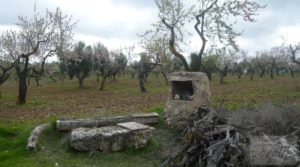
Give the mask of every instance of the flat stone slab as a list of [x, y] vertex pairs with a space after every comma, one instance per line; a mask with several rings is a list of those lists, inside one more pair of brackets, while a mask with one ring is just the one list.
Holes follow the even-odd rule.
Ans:
[[129, 130], [116, 126], [107, 126], [109, 127], [95, 128], [79, 128], [72, 131], [70, 137], [70, 146], [75, 149], [81, 151], [86, 151], [101, 150], [106, 152], [117, 151], [123, 149], [125, 145], [124, 143], [126, 143], [125, 138], [127, 138], [128, 134], [129, 134]]
[[133, 114], [131, 115], [133, 119], [134, 122], [136, 122], [144, 124], [157, 124], [159, 121], [159, 114], [155, 112], [151, 112], [153, 113], [143, 113]]
[[152, 113], [146, 113], [134, 114], [127, 116], [120, 116], [101, 118], [97, 119], [93, 118], [81, 119], [60, 119], [56, 121], [56, 126], [58, 130], [63, 131], [67, 131], [78, 128], [83, 127], [91, 128], [96, 127], [114, 126], [118, 123], [131, 122], [137, 122], [143, 124], [157, 124], [159, 121], [159, 114], [158, 114], [154, 112]]
[[134, 122], [129, 122], [125, 123], [120, 123], [115, 126], [100, 127], [88, 128], [78, 128], [71, 131], [70, 138], [70, 146], [76, 150], [81, 151], [89, 151], [100, 150], [106, 152], [112, 152], [121, 150], [127, 147], [132, 147], [136, 149], [142, 148], [146, 146], [149, 140], [152, 136], [155, 128], [149, 126]]
[[122, 123], [116, 124], [121, 127], [129, 130], [132, 131], [142, 130], [149, 129], [150, 127], [146, 125], [141, 124], [136, 122], [125, 122], [127, 123]]

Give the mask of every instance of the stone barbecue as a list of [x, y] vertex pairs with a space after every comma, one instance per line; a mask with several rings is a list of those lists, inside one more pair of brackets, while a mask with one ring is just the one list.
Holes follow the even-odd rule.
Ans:
[[168, 79], [170, 84], [169, 91], [169, 95], [168, 100], [165, 106], [165, 120], [168, 125], [179, 130], [185, 127], [189, 118], [191, 114], [196, 113], [200, 109], [208, 109], [210, 102], [210, 94], [209, 81], [205, 73], [198, 72], [176, 72], [169, 74]]

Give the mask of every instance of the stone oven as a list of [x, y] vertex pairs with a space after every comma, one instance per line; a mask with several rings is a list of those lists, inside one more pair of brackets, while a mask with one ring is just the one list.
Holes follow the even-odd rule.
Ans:
[[168, 75], [169, 85], [170, 85], [169, 90], [169, 95], [168, 100], [165, 106], [165, 120], [168, 125], [179, 130], [185, 127], [189, 118], [191, 114], [195, 113], [201, 109], [208, 109], [210, 102], [210, 95], [209, 82], [206, 74], [199, 72], [175, 72]]

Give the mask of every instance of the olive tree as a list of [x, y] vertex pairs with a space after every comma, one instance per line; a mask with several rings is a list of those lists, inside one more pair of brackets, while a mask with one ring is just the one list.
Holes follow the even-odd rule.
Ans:
[[145, 84], [144, 84], [146, 76], [150, 72], [158, 65], [160, 61], [159, 54], [152, 54], [143, 52], [143, 53], [140, 54], [140, 60], [135, 62], [134, 64], [134, 68], [137, 72], [138, 76], [139, 86], [142, 93], [148, 92], [147, 91], [145, 87]]
[[100, 78], [100, 77], [103, 73], [101, 72], [103, 71], [101, 66], [103, 66], [105, 62], [106, 62], [109, 57], [109, 51], [105, 45], [100, 42], [97, 42], [93, 47], [93, 70], [95, 71], [97, 78], [97, 82], [99, 82]]
[[3, 43], [1, 49], [3, 53], [12, 60], [17, 60], [14, 66], [19, 80], [19, 93], [17, 101], [17, 104], [24, 104], [26, 101], [27, 90], [27, 86], [26, 82], [30, 68], [30, 64], [34, 59], [35, 61], [39, 60], [41, 61], [41, 65], [40, 69], [35, 69], [35, 72], [39, 73], [43, 73], [44, 69], [44, 65], [47, 58], [56, 54], [58, 55], [63, 55], [63, 53], [70, 44], [72, 40], [73, 34], [73, 30], [76, 23], [73, 23], [71, 17], [67, 15], [63, 15], [61, 10], [58, 7], [55, 11], [51, 11], [47, 10], [44, 16], [37, 12], [34, 13], [33, 17], [19, 16], [16, 24], [15, 24], [18, 28], [18, 30], [14, 31], [13, 30], [7, 31], [2, 35], [1, 39]]
[[74, 76], [78, 79], [79, 83], [79, 88], [83, 88], [83, 83], [84, 79], [88, 77], [92, 68], [92, 50], [91, 46], [86, 46], [86, 44], [84, 42], [80, 41], [81, 42], [76, 43], [72, 52], [68, 53], [71, 55], [73, 55], [68, 59], [67, 64], [67, 70], [71, 79], [73, 79]]

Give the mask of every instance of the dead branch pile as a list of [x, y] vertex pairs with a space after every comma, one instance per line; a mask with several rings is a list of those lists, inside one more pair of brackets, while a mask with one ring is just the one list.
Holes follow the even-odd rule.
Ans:
[[[170, 155], [167, 159], [161, 166], [188, 167], [198, 167], [207, 166], [211, 167], [220, 166], [243, 166], [268, 164], [268, 163], [280, 165], [293, 165], [300, 162], [299, 142], [298, 138], [300, 130], [295, 126], [299, 121], [300, 111], [289, 116], [289, 111], [276, 111], [272, 109], [272, 114], [269, 113], [269, 109], [264, 108], [264, 110], [257, 111], [250, 114], [249, 111], [241, 111], [237, 113], [211, 110], [199, 110], [199, 112], [191, 117], [190, 123], [184, 131], [184, 138], [179, 145], [180, 149], [176, 148], [177, 151]], [[262, 154], [262, 150], [270, 150]], [[274, 137], [271, 135], [282, 135], [278, 137]], [[250, 141], [255, 142], [252, 146]], [[274, 155], [275, 151], [279, 155]], [[258, 148], [262, 146], [266, 146], [263, 148]], [[268, 153], [274, 153], [271, 155]]]

